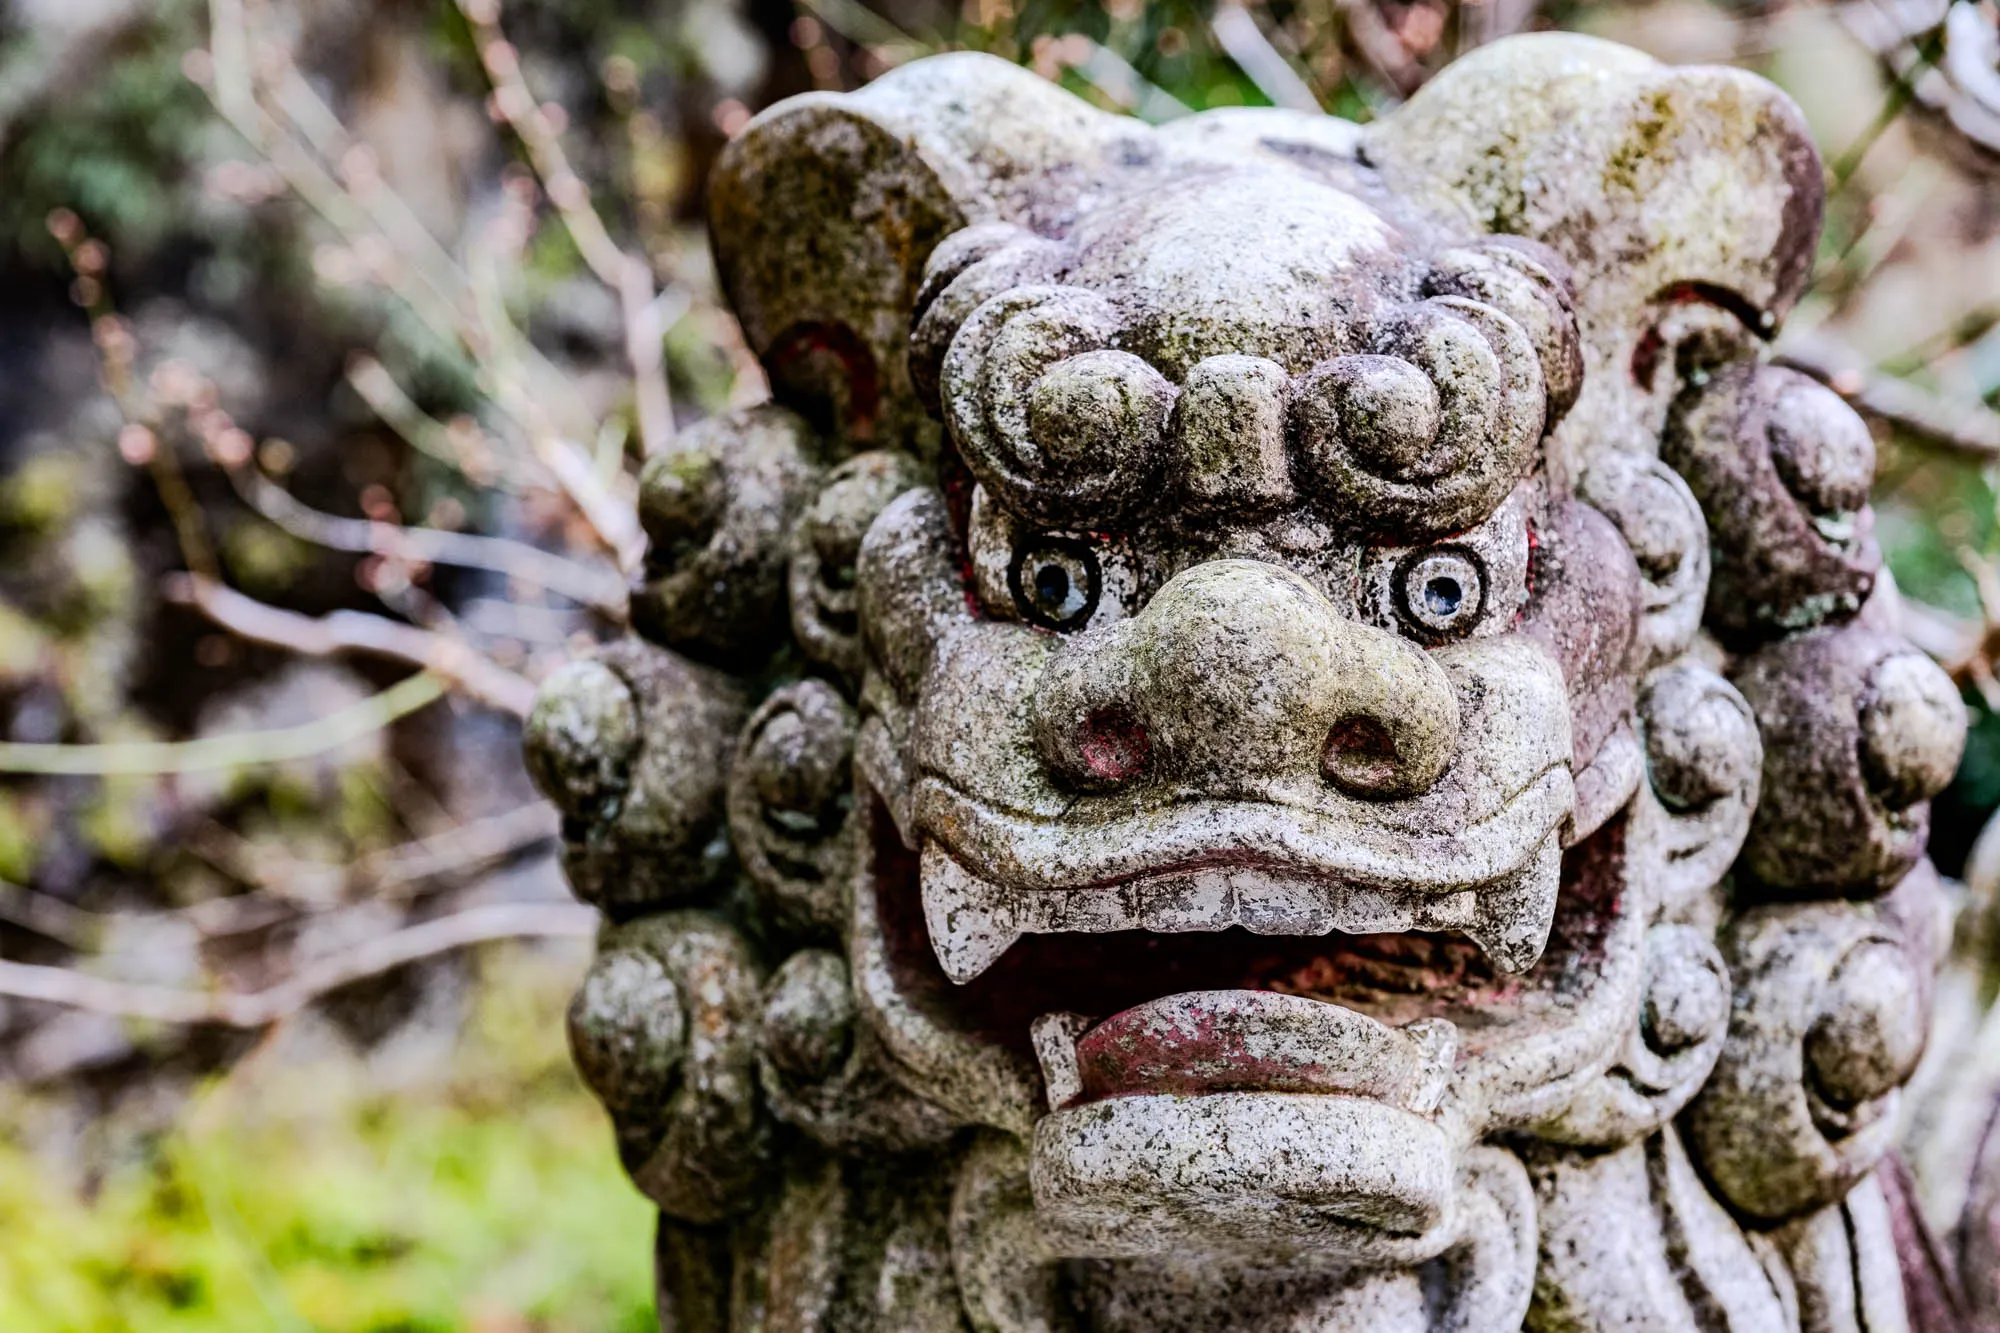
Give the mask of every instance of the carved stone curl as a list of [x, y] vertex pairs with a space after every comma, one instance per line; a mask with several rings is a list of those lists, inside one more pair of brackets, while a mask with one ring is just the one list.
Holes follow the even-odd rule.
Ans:
[[712, 888], [727, 870], [726, 849], [716, 846], [723, 815], [723, 782], [728, 754], [744, 711], [742, 689], [733, 679], [641, 641], [629, 639], [562, 668], [543, 683], [525, 729], [530, 774], [563, 814], [564, 869], [576, 894], [616, 915], [687, 902]]

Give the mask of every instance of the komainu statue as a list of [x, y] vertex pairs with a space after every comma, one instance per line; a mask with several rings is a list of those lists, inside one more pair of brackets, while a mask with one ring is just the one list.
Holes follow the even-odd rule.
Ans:
[[632, 635], [549, 679], [528, 726], [532, 771], [564, 813], [567, 874], [608, 923], [570, 1017], [577, 1064], [610, 1111], [629, 1173], [658, 1208], [661, 1325], [674, 1331], [1597, 1333], [1940, 1333], [2000, 1315], [2000, 1163], [1978, 1095], [1902, 1156], [1937, 994], [1950, 983], [1956, 890], [1926, 862], [1927, 803], [1955, 770], [1965, 715], [1951, 680], [1907, 642], [1871, 530], [1872, 436], [1836, 393], [1761, 356], [1806, 281], [1821, 222], [1822, 168], [1795, 107], [1741, 70], [1671, 67], [1597, 40], [1548, 34], [1482, 48], [1376, 124], [1241, 108], [1151, 126], [1103, 113], [1009, 63], [964, 53], [912, 62], [856, 94], [794, 97], [755, 118], [721, 158], [710, 193], [718, 271], [773, 387], [770, 404], [708, 421], [645, 466], [639, 510], [651, 547], [632, 591]]

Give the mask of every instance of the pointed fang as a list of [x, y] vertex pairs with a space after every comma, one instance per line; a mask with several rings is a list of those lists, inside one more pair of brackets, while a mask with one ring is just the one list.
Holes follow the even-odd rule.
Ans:
[[1463, 929], [1463, 934], [1480, 947], [1499, 970], [1513, 975], [1527, 971], [1539, 961], [1551, 930], [1560, 886], [1561, 854], [1558, 837], [1551, 835], [1529, 862], [1511, 876], [1479, 890], [1472, 919]]
[[982, 974], [1009, 949], [1022, 933], [1004, 890], [973, 875], [933, 841], [925, 843], [921, 864], [921, 897], [927, 928], [935, 954], [946, 975], [956, 984], [964, 985]]

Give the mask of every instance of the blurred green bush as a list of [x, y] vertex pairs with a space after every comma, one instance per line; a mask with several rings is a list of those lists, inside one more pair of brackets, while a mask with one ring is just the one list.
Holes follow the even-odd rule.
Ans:
[[[502, 946], [484, 955], [475, 1010], [441, 1077], [384, 1087], [363, 1058], [289, 1049], [284, 1036], [211, 1084], [171, 1128], [82, 1187], [14, 1136], [0, 1138], [0, 1327], [15, 1333], [405, 1333], [652, 1333], [651, 1210], [619, 1171], [608, 1124], [572, 1074], [561, 1032], [576, 960]], [[39, 1108], [24, 1094], [0, 1100], [0, 1128], [33, 1129]]]

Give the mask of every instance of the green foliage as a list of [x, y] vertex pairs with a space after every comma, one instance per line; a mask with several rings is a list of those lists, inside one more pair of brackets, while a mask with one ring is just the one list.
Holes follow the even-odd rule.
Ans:
[[[113, 57], [84, 77], [47, 92], [53, 101], [45, 114], [35, 114], [13, 127], [0, 168], [8, 188], [0, 193], [0, 238], [60, 268], [63, 260], [44, 228], [51, 209], [69, 207], [118, 250], [149, 250], [186, 209], [178, 194], [212, 121], [205, 96], [182, 72], [181, 54], [199, 44], [198, 5], [189, 0], [160, 0], [148, 22], [130, 35]], [[0, 80], [8, 83], [37, 77], [40, 55], [26, 37], [0, 48]]]
[[[1883, 455], [1876, 500], [1877, 532], [1887, 564], [1904, 596], [1946, 609], [1975, 622], [1981, 617], [1979, 593], [1966, 558], [1991, 560], [2000, 553], [2000, 497], [1993, 469], [1962, 458], [1896, 448], [1893, 444]], [[1932, 855], [1947, 872], [1955, 871], [1973, 836], [2000, 800], [2000, 719], [1976, 692], [1968, 695], [1970, 725], [1963, 761], [1950, 787], [1933, 802]]]
[[1991, 556], [2000, 553], [2000, 527], [1996, 527], [1996, 492], [1990, 471], [1964, 459], [1893, 449], [1884, 454], [1875, 502], [1878, 539], [1900, 590], [1910, 597], [1966, 615], [1978, 615], [1977, 591], [1959, 553]]
[[[1025, 42], [1034, 34], [1082, 33], [1127, 60], [1145, 79], [1196, 110], [1228, 106], [1265, 104], [1267, 99], [1211, 38], [1208, 5], [1176, 0], [1159, 3], [1109, 6], [1065, 0], [1031, 0], [1021, 6], [1012, 28], [1017, 39]], [[1072, 75], [1063, 81], [1072, 91], [1089, 96], [1090, 85]]]
[[557, 1333], [640, 1333], [653, 1329], [649, 1267], [652, 1210], [622, 1177], [602, 1114], [569, 1072], [559, 1012], [576, 969], [514, 948], [498, 953], [449, 1071], [433, 1085], [382, 1092], [351, 1056], [324, 1056], [302, 1063], [257, 1062], [208, 1090], [176, 1129], [128, 1164], [113, 1169], [87, 1200], [20, 1146], [0, 1144], [0, 1327], [17, 1333], [267, 1333], [273, 1329], [357, 1333], [433, 1333], [479, 1327]]
[[78, 509], [79, 474], [84, 465], [74, 454], [50, 452], [33, 455], [0, 481], [0, 526], [36, 535], [52, 532], [69, 521]]
[[266, 520], [244, 516], [226, 527], [220, 542], [222, 558], [235, 583], [251, 595], [268, 599], [281, 596], [317, 567], [320, 557], [318, 551]]
[[104, 779], [85, 803], [78, 817], [79, 829], [88, 845], [107, 861], [127, 870], [142, 870], [153, 857], [156, 832], [154, 814], [156, 784], [149, 776], [125, 775]]
[[42, 848], [45, 819], [40, 817], [40, 811], [18, 793], [0, 790], [0, 880], [22, 884], [32, 879]]

